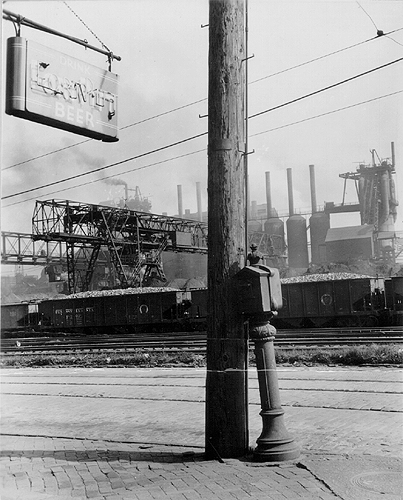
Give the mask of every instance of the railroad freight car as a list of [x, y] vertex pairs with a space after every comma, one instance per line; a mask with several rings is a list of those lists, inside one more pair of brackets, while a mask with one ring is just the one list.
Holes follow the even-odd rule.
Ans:
[[309, 275], [293, 278], [283, 279], [281, 284], [283, 300], [283, 307], [272, 321], [273, 325], [277, 328], [350, 327], [359, 326], [376, 326], [385, 320], [386, 302], [384, 282], [383, 278], [364, 277], [351, 274], [348, 278], [337, 273], [330, 273], [321, 275]]
[[[105, 333], [126, 332], [202, 331], [206, 329], [207, 309], [207, 296], [208, 292], [206, 288], [181, 290], [176, 288], [160, 287], [85, 292], [71, 295], [61, 299], [51, 299], [40, 302], [37, 306], [33, 304], [13, 304], [9, 306], [2, 306], [2, 331], [31, 331], [35, 329], [39, 332]], [[403, 277], [375, 278], [343, 273], [330, 273], [319, 275], [309, 275], [282, 280], [283, 307], [271, 321], [277, 329], [326, 327], [379, 326], [401, 325], [403, 320]], [[37, 312], [32, 309], [38, 307]]]
[[63, 299], [41, 301], [39, 306], [43, 327], [49, 329], [55, 329], [66, 332], [105, 333], [121, 332], [170, 331], [180, 328], [187, 320], [189, 316], [188, 311], [191, 306], [189, 293], [182, 290], [166, 288], [129, 288], [129, 289], [98, 292], [86, 292], [70, 295]]
[[207, 327], [207, 295], [208, 293], [207, 288], [201, 288], [199, 289], [194, 289], [188, 290], [187, 300], [188, 298], [190, 305], [185, 311], [185, 324], [187, 328], [189, 330], [205, 331]]
[[12, 332], [23, 332], [37, 327], [39, 322], [38, 309], [38, 303], [30, 303], [25, 302], [21, 303], [2, 304], [1, 309], [1, 330], [3, 337]]
[[403, 277], [392, 277], [385, 280], [385, 292], [387, 307], [386, 318], [384, 320], [388, 322], [387, 324], [391, 326], [403, 326]]

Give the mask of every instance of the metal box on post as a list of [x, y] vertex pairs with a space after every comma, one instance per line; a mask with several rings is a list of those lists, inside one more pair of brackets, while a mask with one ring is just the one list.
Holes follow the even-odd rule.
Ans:
[[251, 314], [259, 314], [272, 312], [282, 307], [282, 302], [281, 287], [278, 269], [271, 269], [262, 265], [257, 266], [246, 266], [236, 275], [237, 281], [239, 306], [242, 313]]

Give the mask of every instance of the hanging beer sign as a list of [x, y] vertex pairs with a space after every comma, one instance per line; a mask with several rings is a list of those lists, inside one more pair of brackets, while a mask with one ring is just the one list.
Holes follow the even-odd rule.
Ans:
[[6, 96], [6, 113], [12, 115], [103, 141], [114, 142], [118, 141], [117, 111], [117, 97], [118, 75], [21, 37], [12, 37], [7, 40], [7, 73]]

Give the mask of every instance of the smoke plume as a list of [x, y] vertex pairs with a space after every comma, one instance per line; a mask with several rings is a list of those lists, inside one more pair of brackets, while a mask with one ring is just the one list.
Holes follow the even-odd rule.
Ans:
[[103, 182], [110, 185], [122, 185], [127, 186], [127, 182], [121, 179], [109, 178], [107, 179], [103, 179]]

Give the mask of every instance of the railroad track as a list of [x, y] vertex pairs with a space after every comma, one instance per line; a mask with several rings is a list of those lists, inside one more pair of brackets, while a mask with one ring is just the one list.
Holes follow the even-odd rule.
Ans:
[[[60, 334], [47, 337], [31, 337], [2, 339], [0, 352], [4, 355], [27, 354], [68, 354], [86, 352], [128, 352], [137, 350], [156, 351], [187, 351], [195, 353], [205, 353], [207, 336], [206, 332], [174, 332], [172, 333], [124, 334], [98, 335], [82, 335]], [[403, 344], [403, 332], [401, 327], [389, 327], [385, 328], [342, 328], [283, 330], [278, 330], [276, 335], [275, 344], [276, 348], [300, 348], [329, 347], [353, 345], [384, 344]]]

